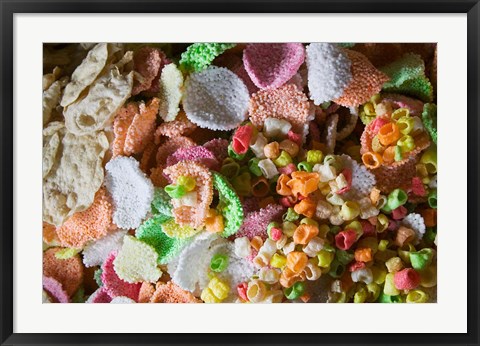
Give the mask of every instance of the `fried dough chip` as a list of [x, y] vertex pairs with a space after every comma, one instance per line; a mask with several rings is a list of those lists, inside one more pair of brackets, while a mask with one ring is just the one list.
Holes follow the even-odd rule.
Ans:
[[124, 76], [120, 71], [118, 65], [112, 65], [92, 84], [86, 96], [74, 102], [64, 109], [65, 124], [69, 131], [77, 135], [81, 135], [104, 129], [113, 118], [117, 111], [131, 95], [133, 83], [133, 71]]
[[60, 99], [62, 95], [62, 90], [68, 82], [68, 77], [64, 77], [59, 80], [52, 82], [48, 87], [48, 88], [43, 91], [42, 107], [43, 113], [43, 125], [47, 124], [52, 117], [52, 114], [54, 110], [59, 104]]
[[76, 136], [66, 131], [63, 123], [53, 122], [43, 131], [44, 139], [48, 142], [44, 145], [43, 166], [43, 221], [59, 227], [64, 221], [75, 213], [87, 209], [93, 202], [95, 194], [101, 186], [104, 177], [103, 166], [103, 158], [109, 146], [108, 141], [103, 131], [87, 135]]
[[82, 62], [75, 70], [71, 76], [71, 80], [65, 88], [64, 94], [60, 103], [62, 107], [66, 107], [76, 101], [82, 92], [84, 90], [95, 81], [105, 66], [109, 55], [109, 45], [106, 43], [99, 43], [89, 51], [86, 57]]

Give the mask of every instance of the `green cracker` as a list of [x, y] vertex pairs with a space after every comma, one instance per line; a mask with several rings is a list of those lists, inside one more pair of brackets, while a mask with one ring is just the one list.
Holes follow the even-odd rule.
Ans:
[[413, 96], [425, 102], [431, 102], [433, 98], [433, 88], [429, 80], [425, 75], [425, 67], [424, 62], [419, 55], [411, 53], [407, 53], [399, 59], [392, 63], [379, 69], [389, 76], [390, 80], [383, 85], [383, 91], [387, 92], [398, 93]]
[[225, 226], [221, 236], [226, 238], [236, 233], [239, 229], [243, 222], [244, 217], [242, 204], [237, 194], [231, 185], [225, 177], [218, 173], [212, 172], [214, 179], [214, 187], [219, 193], [220, 202], [217, 208], [221, 213], [224, 219]]
[[186, 72], [190, 72], [194, 71], [196, 72], [201, 71], [208, 67], [212, 63], [214, 59], [228, 49], [232, 48], [237, 44], [223, 43], [195, 43], [187, 47], [186, 51], [181, 54], [181, 58], [179, 62], [181, 70]]
[[171, 261], [175, 257], [176, 257], [183, 248], [191, 239], [183, 239], [171, 238], [162, 231], [162, 224], [167, 221], [171, 220], [171, 217], [164, 215], [157, 215], [147, 220], [138, 228], [137, 228], [135, 236], [139, 239], [153, 247], [158, 254], [158, 264], [165, 264]]
[[169, 195], [165, 192], [163, 188], [155, 188], [154, 193], [154, 195], [152, 203], [152, 214], [160, 214], [172, 217], [172, 210], [171, 199]]
[[422, 114], [422, 120], [425, 127], [429, 133], [434, 143], [437, 144], [437, 107], [435, 104], [431, 103], [425, 103], [424, 106]]

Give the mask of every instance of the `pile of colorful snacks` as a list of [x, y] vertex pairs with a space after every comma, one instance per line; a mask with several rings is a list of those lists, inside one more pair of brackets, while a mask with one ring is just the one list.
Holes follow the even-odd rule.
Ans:
[[43, 91], [43, 302], [134, 303], [372, 302], [419, 303], [436, 301], [437, 138], [435, 94], [436, 72], [436, 44], [365, 44], [303, 43], [236, 44], [218, 43], [172, 44], [97, 44], [45, 45]]

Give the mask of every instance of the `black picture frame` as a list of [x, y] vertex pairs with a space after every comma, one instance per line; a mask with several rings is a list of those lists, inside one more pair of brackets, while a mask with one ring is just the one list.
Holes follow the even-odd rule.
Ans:
[[[479, 87], [480, 73], [479, 64], [480, 34], [479, 27], [480, 5], [478, 0], [391, 0], [304, 0], [220, 1], [212, 0], [200, 1], [122, 0], [118, 1], [104, 0], [78, 0], [74, 1], [58, 0], [0, 0], [1, 24], [1, 52], [0, 97], [2, 113], [0, 117], [1, 143], [0, 171], [1, 199], [0, 217], [2, 228], [0, 232], [1, 254], [1, 309], [0, 340], [3, 345], [48, 345], [69, 344], [121, 345], [186, 344], [311, 344], [340, 345], [352, 344], [471, 345], [479, 345], [478, 325], [479, 313], [479, 259], [478, 250], [480, 246], [478, 234], [479, 158], [479, 115], [480, 91]], [[13, 182], [15, 178], [13, 170], [13, 27], [13, 17], [15, 13], [153, 13], [225, 13], [229, 12], [256, 13], [428, 13], [467, 13], [468, 17], [468, 86], [468, 130], [467, 134], [468, 148], [468, 267], [468, 332], [464, 334], [321, 334], [202, 334], [65, 334], [59, 333], [41, 334], [13, 333], [13, 201]]]

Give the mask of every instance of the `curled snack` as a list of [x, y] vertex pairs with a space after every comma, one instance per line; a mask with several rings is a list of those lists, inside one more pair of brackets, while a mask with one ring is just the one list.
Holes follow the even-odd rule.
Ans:
[[382, 71], [390, 77], [390, 81], [384, 84], [383, 89], [384, 91], [409, 95], [413, 96], [425, 102], [431, 102], [433, 98], [433, 88], [429, 80], [425, 75], [425, 64], [420, 55], [411, 53], [407, 53], [397, 60], [388, 65], [381, 68]]
[[242, 224], [244, 216], [241, 202], [236, 192], [226, 178], [220, 174], [213, 172], [213, 180], [214, 188], [219, 192], [219, 204], [217, 207], [223, 217], [224, 223], [224, 229], [220, 236], [224, 237], [229, 237], [237, 232]]
[[167, 221], [173, 219], [165, 216], [154, 216], [143, 223], [136, 231], [136, 237], [154, 248], [158, 255], [158, 264], [168, 264], [183, 248], [183, 247], [189, 243], [190, 239], [182, 239], [170, 237], [165, 234], [162, 229], [162, 224]]
[[214, 59], [225, 51], [235, 46], [235, 44], [225, 43], [194, 43], [188, 47], [186, 51], [181, 54], [180, 64], [180, 68], [185, 71], [189, 72], [196, 71], [196, 72], [201, 71], [208, 67]]
[[200, 127], [215, 130], [230, 130], [236, 127], [245, 119], [248, 107], [249, 95], [247, 88], [240, 78], [226, 68], [221, 68], [213, 66], [203, 71], [194, 73], [190, 75], [185, 84], [185, 93], [183, 101], [183, 106], [188, 118], [194, 123]]
[[272, 89], [280, 87], [293, 77], [305, 59], [305, 50], [302, 43], [255, 43], [247, 45], [243, 53], [243, 60], [246, 71], [255, 85], [261, 89]]
[[167, 162], [167, 166], [170, 166], [182, 161], [193, 161], [201, 163], [210, 169], [216, 170], [220, 170], [220, 164], [217, 160], [214, 154], [204, 147], [202, 146], [192, 146], [194, 147], [183, 148], [177, 149], [173, 154], [168, 157]]
[[151, 298], [149, 303], [200, 303], [201, 301], [188, 291], [184, 290], [177, 285], [170, 281], [166, 283], [158, 282], [156, 289]]
[[100, 266], [105, 261], [109, 254], [113, 251], [117, 251], [121, 248], [123, 239], [127, 232], [126, 230], [118, 230], [109, 234], [103, 238], [89, 244], [84, 248], [82, 252], [83, 258], [83, 262], [86, 267]]
[[[144, 46], [137, 50], [134, 54], [133, 60], [134, 64], [134, 70], [136, 74], [132, 90], [132, 95], [136, 95], [143, 91], [150, 89], [153, 85], [154, 81], [161, 71], [166, 57], [162, 51], [156, 48], [148, 46]], [[158, 86], [155, 86], [155, 91], [158, 91]], [[158, 85], [158, 78], [157, 83]]]
[[70, 302], [70, 298], [66, 291], [63, 289], [62, 284], [55, 279], [50, 277], [44, 276], [43, 275], [42, 281], [43, 289], [47, 292], [49, 297], [53, 298], [55, 302], [62, 303], [68, 303]]
[[308, 121], [311, 116], [311, 109], [308, 99], [305, 94], [298, 89], [295, 85], [288, 84], [273, 90], [262, 90], [252, 95], [249, 106], [249, 116], [253, 125], [262, 128], [266, 119], [269, 118], [283, 119], [288, 121], [292, 126], [295, 133], [303, 133], [305, 127], [308, 123]]
[[354, 130], [356, 126], [359, 117], [358, 112], [358, 110], [354, 108], [351, 108], [349, 114], [345, 116], [343, 116], [347, 118], [346, 124], [340, 129], [342, 130], [337, 130], [336, 140], [341, 141], [349, 136]]
[[45, 146], [44, 144], [43, 169], [43, 220], [59, 227], [64, 221], [75, 213], [87, 209], [93, 202], [95, 194], [101, 186], [104, 177], [103, 170], [103, 158], [109, 146], [108, 140], [103, 132], [80, 136], [76, 136], [67, 132], [63, 124], [58, 122], [52, 122], [43, 131]]
[[119, 156], [109, 161], [106, 166], [107, 173], [105, 182], [114, 202], [114, 207], [113, 220], [116, 225], [122, 228], [128, 229], [138, 227], [148, 212], [153, 198], [153, 185], [151, 182], [139, 168], [139, 163], [134, 158]]
[[158, 255], [154, 248], [138, 239], [128, 235], [123, 238], [123, 245], [119, 251], [113, 263], [115, 271], [120, 279], [130, 283], [145, 282], [156, 282], [161, 277], [162, 273], [160, 269], [157, 266]]
[[56, 230], [57, 234], [62, 246], [78, 248], [83, 248], [87, 242], [103, 238], [112, 227], [112, 219], [113, 207], [109, 197], [107, 196], [105, 188], [100, 188], [96, 194], [92, 205], [87, 209], [81, 212], [77, 212]]
[[330, 43], [312, 43], [306, 47], [306, 59], [308, 70], [308, 85], [311, 98], [316, 106], [328, 101], [339, 98], [350, 83], [353, 77], [351, 70], [352, 63], [346, 51], [334, 44]]
[[213, 183], [212, 175], [208, 169], [208, 168], [201, 164], [193, 161], [183, 161], [168, 167], [164, 170], [164, 174], [166, 175], [175, 183], [180, 176], [185, 176], [194, 178], [196, 182], [196, 190], [197, 194], [196, 205], [195, 207], [180, 204], [177, 199], [171, 200], [174, 207], [173, 212], [176, 222], [182, 225], [187, 224], [195, 228], [199, 228], [203, 226], [211, 203], [213, 199]]
[[70, 298], [74, 294], [83, 282], [84, 275], [83, 270], [84, 270], [82, 262], [78, 254], [68, 259], [58, 259], [55, 255], [62, 248], [50, 248], [43, 253], [43, 275], [54, 279], [60, 283]]
[[175, 119], [164, 123], [160, 124], [155, 132], [155, 142], [160, 143], [161, 136], [165, 136], [170, 138], [174, 138], [178, 136], [186, 136], [191, 134], [197, 127], [196, 125], [189, 120], [183, 111], [177, 115]]
[[76, 135], [83, 135], [104, 129], [112, 120], [117, 111], [125, 102], [130, 97], [133, 83], [133, 71], [126, 75], [122, 74], [117, 66], [112, 65], [93, 83], [88, 92], [83, 98], [79, 99], [64, 109], [65, 123], [68, 130]]
[[182, 91], [184, 80], [183, 75], [174, 63], [170, 63], [163, 68], [160, 78], [159, 91], [160, 105], [159, 114], [162, 119], [167, 122], [171, 121], [175, 119], [180, 110], [179, 106], [182, 96]]
[[285, 212], [285, 208], [281, 205], [275, 204], [271, 204], [266, 207], [261, 209], [258, 211], [251, 212], [246, 215], [243, 223], [239, 230], [235, 235], [236, 238], [247, 237], [251, 240], [253, 237], [258, 236], [264, 240], [268, 237], [267, 232], [267, 227], [270, 222], [275, 221], [281, 221], [283, 213]]

